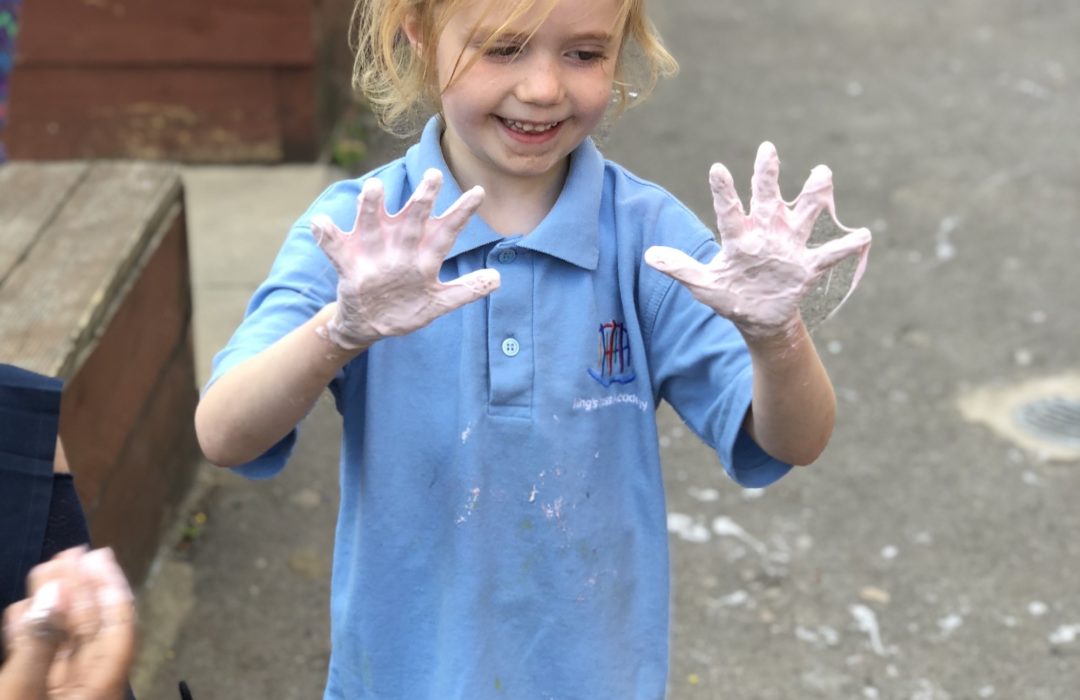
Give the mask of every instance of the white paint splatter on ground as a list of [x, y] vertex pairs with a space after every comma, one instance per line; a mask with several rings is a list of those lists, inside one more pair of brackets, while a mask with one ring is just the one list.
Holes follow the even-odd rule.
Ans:
[[883, 646], [877, 617], [873, 610], [866, 606], [859, 604], [849, 606], [849, 611], [855, 620], [858, 630], [868, 635], [871, 647], [875, 654], [883, 657], [889, 655], [890, 652]]
[[1028, 606], [1028, 613], [1034, 617], [1040, 617], [1044, 615], [1048, 612], [1048, 606], [1041, 601], [1032, 601]]
[[880, 556], [884, 559], [888, 560], [895, 559], [898, 555], [899, 551], [897, 547], [893, 545], [888, 545], [881, 549]]
[[963, 623], [963, 618], [959, 615], [955, 614], [951, 614], [938, 620], [937, 624], [942, 633], [947, 635], [959, 628]]
[[916, 690], [911, 696], [911, 700], [951, 700], [951, 695], [939, 686], [928, 679], [919, 679]]
[[1073, 625], [1063, 625], [1053, 632], [1048, 638], [1051, 644], [1058, 645], [1070, 644], [1077, 640], [1080, 635], [1080, 625], [1075, 624]]
[[735, 607], [743, 605], [750, 601], [750, 594], [746, 591], [741, 589], [733, 592], [716, 600], [717, 604], [727, 607]]
[[702, 502], [716, 502], [719, 498], [719, 493], [716, 489], [710, 488], [700, 488], [692, 486], [688, 488], [687, 493], [693, 498]]
[[766, 557], [768, 553], [766, 546], [760, 541], [748, 534], [743, 528], [730, 518], [725, 516], [719, 516], [712, 521], [712, 530], [718, 537], [731, 537], [741, 541], [750, 547], [762, 557]]
[[669, 533], [678, 535], [683, 540], [696, 543], [703, 543], [709, 541], [711, 537], [700, 516], [695, 517], [685, 514], [672, 512], [667, 515], [667, 525]]
[[795, 635], [797, 639], [817, 647], [829, 647], [836, 646], [839, 642], [839, 635], [836, 630], [826, 626], [820, 626], [812, 629], [800, 625], [795, 627]]
[[940, 261], [945, 262], [954, 258], [957, 253], [956, 249], [951, 240], [951, 235], [958, 227], [962, 219], [958, 216], [948, 216], [941, 220], [936, 236], [936, 243], [935, 252], [936, 256]]
[[751, 500], [761, 498], [765, 493], [764, 489], [747, 488], [743, 490], [741, 495], [744, 499]]

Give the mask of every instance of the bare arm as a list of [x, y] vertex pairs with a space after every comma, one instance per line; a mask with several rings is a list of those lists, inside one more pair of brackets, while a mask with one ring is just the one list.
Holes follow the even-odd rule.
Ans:
[[754, 372], [752, 405], [744, 425], [754, 440], [769, 454], [789, 464], [807, 465], [816, 460], [824, 450], [832, 433], [836, 412], [835, 396], [831, 382], [804, 325], [800, 323], [794, 334], [777, 340], [747, 340]]
[[228, 467], [248, 462], [262, 454], [289, 433], [309, 412], [322, 392], [341, 368], [362, 351], [363, 347], [346, 350], [316, 331], [327, 325], [335, 313], [336, 302], [328, 305], [307, 322], [261, 353], [231, 369], [209, 388], [200, 401], [195, 414], [196, 433], [203, 452], [209, 461], [219, 466]]

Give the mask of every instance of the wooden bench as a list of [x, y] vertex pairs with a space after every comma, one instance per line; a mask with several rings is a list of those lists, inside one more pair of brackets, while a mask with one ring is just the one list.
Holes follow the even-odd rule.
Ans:
[[66, 380], [61, 405], [60, 431], [95, 545], [112, 545], [132, 582], [140, 582], [147, 572], [166, 528], [175, 520], [177, 508], [191, 484], [199, 458], [192, 418], [197, 398], [191, 331], [192, 310], [183, 196], [178, 171], [169, 165], [129, 162], [31, 164], [15, 162], [0, 167], [0, 361]]

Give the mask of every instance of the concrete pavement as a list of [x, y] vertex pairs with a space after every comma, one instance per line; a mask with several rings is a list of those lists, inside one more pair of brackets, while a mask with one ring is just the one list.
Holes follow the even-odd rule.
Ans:
[[[766, 138], [776, 143], [783, 161], [781, 184], [789, 198], [818, 161], [833, 166], [841, 220], [874, 229], [875, 242], [864, 284], [839, 316], [815, 331], [838, 392], [840, 416], [831, 448], [815, 467], [795, 473], [765, 492], [743, 491], [724, 479], [712, 457], [668, 410], [661, 414], [674, 576], [671, 693], [673, 700], [826, 698], [1067, 700], [1080, 696], [1080, 478], [1077, 373], [1080, 230], [1080, 71], [1080, 6], [1061, 0], [1013, 4], [1004, 0], [813, 2], [653, 2], [653, 12], [684, 71], [618, 124], [604, 149], [616, 160], [673, 191], [704, 218], [711, 216], [705, 174], [714, 159], [727, 163], [745, 194], [755, 147]], [[174, 539], [141, 596], [145, 638], [134, 682], [141, 698], [173, 698], [177, 678], [188, 678], [197, 698], [318, 698], [325, 673], [327, 585], [336, 494], [337, 429], [333, 408], [323, 401], [306, 423], [296, 457], [282, 476], [254, 484], [208, 468]], [[204, 377], [211, 353], [225, 341], [290, 223], [335, 174], [324, 167], [194, 168], [186, 170], [200, 366]], [[1065, 419], [1043, 419], [1039, 401], [1056, 402]]]

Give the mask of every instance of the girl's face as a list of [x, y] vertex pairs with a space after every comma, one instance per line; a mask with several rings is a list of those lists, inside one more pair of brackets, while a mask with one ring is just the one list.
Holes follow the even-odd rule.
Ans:
[[564, 175], [568, 154], [598, 126], [611, 100], [614, 74], [622, 38], [619, 23], [620, 0], [559, 0], [533, 34], [529, 35], [546, 3], [541, 1], [505, 32], [500, 32], [480, 56], [481, 47], [502, 21], [493, 17], [494, 25], [482, 18], [485, 2], [475, 0], [451, 17], [439, 39], [436, 58], [439, 84], [442, 88], [442, 110], [446, 124], [443, 146], [455, 175], [463, 187], [512, 178], [543, 186]]

